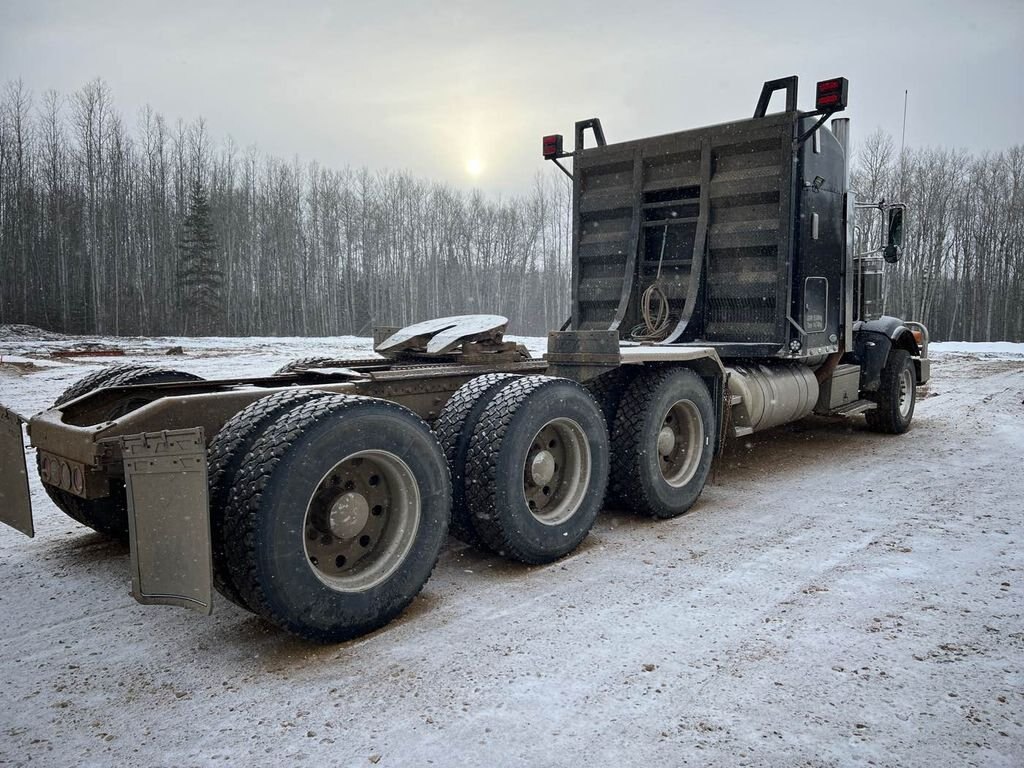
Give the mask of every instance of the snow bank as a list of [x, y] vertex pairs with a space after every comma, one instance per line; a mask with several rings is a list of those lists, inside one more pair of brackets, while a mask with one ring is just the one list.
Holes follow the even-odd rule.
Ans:
[[1024, 360], [1024, 343], [1004, 342], [954, 342], [934, 342], [929, 345], [929, 355], [936, 357], [948, 355], [967, 355], [981, 358], [1011, 360]]

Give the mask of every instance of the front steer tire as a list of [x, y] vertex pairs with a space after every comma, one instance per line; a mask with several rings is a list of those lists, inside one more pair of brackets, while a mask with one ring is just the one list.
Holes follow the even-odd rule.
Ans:
[[387, 624], [412, 602], [430, 576], [447, 534], [451, 494], [448, 468], [441, 448], [429, 427], [412, 412], [396, 403], [371, 398], [333, 394], [307, 401], [279, 415], [256, 441], [237, 472], [236, 491], [231, 496], [224, 512], [225, 552], [233, 581], [249, 609], [281, 628], [312, 642], [333, 643], [359, 636]]
[[913, 416], [916, 403], [916, 372], [911, 355], [906, 350], [896, 349], [891, 352], [886, 364], [881, 373], [881, 381], [877, 396], [877, 407], [865, 413], [867, 424], [872, 431], [888, 434], [903, 434], [909, 429]]

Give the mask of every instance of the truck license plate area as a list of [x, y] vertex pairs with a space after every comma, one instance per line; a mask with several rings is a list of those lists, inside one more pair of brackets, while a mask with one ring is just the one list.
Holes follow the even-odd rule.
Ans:
[[91, 497], [87, 492], [90, 474], [84, 464], [63, 458], [47, 452], [38, 450], [40, 479], [45, 483], [57, 487], [74, 495], [85, 498], [93, 498], [103, 494], [94, 493]]
[[0, 405], [0, 521], [31, 537], [34, 537], [34, 529], [22, 429], [23, 419], [16, 413]]
[[207, 461], [203, 429], [197, 428], [131, 435], [120, 438], [124, 461], [128, 502], [133, 596], [141, 604], [164, 604], [190, 608], [205, 614], [212, 613], [212, 564], [208, 501]]

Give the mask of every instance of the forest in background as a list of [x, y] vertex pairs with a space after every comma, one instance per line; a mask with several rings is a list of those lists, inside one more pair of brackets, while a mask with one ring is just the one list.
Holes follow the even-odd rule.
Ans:
[[[897, 150], [891, 136], [878, 130], [855, 147], [855, 160], [850, 183], [861, 201], [901, 201], [908, 205], [902, 257], [896, 265], [886, 265], [884, 308], [889, 315], [925, 322], [934, 340], [977, 341], [1024, 341], [1024, 145], [1017, 145], [1002, 152], [974, 155], [965, 151], [937, 148]], [[881, 242], [882, 216], [859, 216], [864, 226], [856, 235], [857, 252], [865, 251]]]
[[[372, 325], [401, 325], [442, 315], [479, 312], [506, 314], [513, 333], [542, 334], [567, 319], [570, 299], [571, 191], [561, 173], [542, 175], [528, 194], [501, 200], [416, 178], [400, 171], [336, 170], [270, 157], [228, 141], [214, 143], [203, 121], [170, 123], [148, 107], [130, 124], [116, 110], [106, 84], [96, 79], [68, 97], [51, 91], [36, 96], [15, 80], [0, 94], [0, 323], [27, 323], [62, 332], [122, 335], [369, 335]], [[856, 145], [852, 183], [861, 199], [900, 201], [909, 204], [903, 260], [887, 267], [885, 311], [927, 323], [934, 339], [979, 341], [1024, 339], [1024, 145], [980, 157], [961, 150], [911, 148], [899, 153], [887, 134], [878, 131]], [[857, 237], [859, 252], [879, 244], [881, 217], [866, 217]]]

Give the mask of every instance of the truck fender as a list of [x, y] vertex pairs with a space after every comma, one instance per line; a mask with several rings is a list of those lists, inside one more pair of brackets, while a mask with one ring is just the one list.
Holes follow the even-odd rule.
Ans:
[[876, 319], [857, 323], [854, 327], [855, 335], [859, 330], [884, 334], [892, 342], [892, 346], [898, 349], [904, 349], [917, 358], [921, 355], [921, 350], [911, 331], [901, 319], [884, 315]]
[[928, 380], [928, 362], [924, 358], [923, 352], [912, 332], [903, 321], [898, 318], [883, 315], [879, 318], [868, 321], [860, 321], [854, 325], [854, 346], [855, 352], [862, 365], [861, 390], [867, 392], [876, 392], [880, 383], [880, 373], [886, 362], [891, 349], [904, 349], [913, 357], [918, 382], [922, 383]]
[[881, 382], [881, 373], [886, 363], [890, 351], [893, 345], [889, 336], [883, 332], [862, 329], [854, 331], [854, 352], [861, 366], [860, 383], [859, 389], [863, 392], [877, 392]]

